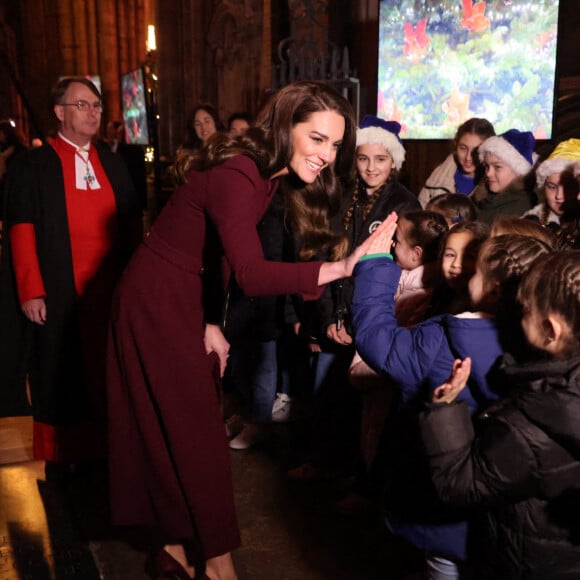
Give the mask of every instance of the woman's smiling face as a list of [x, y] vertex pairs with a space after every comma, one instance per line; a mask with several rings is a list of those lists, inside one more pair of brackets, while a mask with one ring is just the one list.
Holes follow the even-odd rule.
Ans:
[[345, 128], [345, 119], [338, 113], [334, 111], [319, 111], [311, 114], [306, 121], [296, 124], [291, 130], [293, 151], [289, 165], [290, 169], [305, 183], [313, 183], [324, 168], [330, 165], [335, 161], [338, 150], [343, 140]]
[[216, 124], [212, 116], [204, 109], [200, 109], [195, 113], [194, 128], [198, 138], [205, 143], [211, 136], [217, 132]]

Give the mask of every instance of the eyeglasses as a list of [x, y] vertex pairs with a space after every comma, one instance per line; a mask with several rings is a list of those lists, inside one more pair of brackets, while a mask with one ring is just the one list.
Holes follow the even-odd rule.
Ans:
[[85, 100], [79, 100], [73, 103], [60, 103], [61, 106], [75, 106], [80, 111], [87, 112], [92, 109], [98, 112], [102, 112], [103, 108], [103, 103], [99, 101], [94, 101], [96, 102], [90, 103]]

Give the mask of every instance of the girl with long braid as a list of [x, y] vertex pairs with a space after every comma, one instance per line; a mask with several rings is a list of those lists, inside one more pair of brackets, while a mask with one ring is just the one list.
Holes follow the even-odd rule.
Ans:
[[[302, 327], [310, 329], [307, 334], [312, 338], [309, 346], [314, 358], [314, 433], [310, 457], [301, 457], [303, 463], [288, 473], [292, 479], [315, 479], [322, 471], [351, 472], [359, 449], [359, 414], [360, 395], [354, 391], [348, 381], [348, 369], [354, 355], [353, 335], [350, 317], [350, 308], [354, 287], [351, 280], [343, 278], [328, 286], [314, 307], [303, 313]], [[356, 176], [352, 183], [351, 194], [346, 196], [343, 206], [332, 222], [333, 231], [347, 236], [349, 248], [354, 248], [367, 239], [393, 211], [400, 215], [421, 209], [417, 197], [396, 179], [407, 154], [399, 137], [400, 123], [366, 115], [356, 132]], [[338, 426], [335, 430], [325, 427], [329, 419]], [[333, 409], [333, 418], [326, 417], [329, 408]], [[333, 440], [328, 441], [330, 432]]]

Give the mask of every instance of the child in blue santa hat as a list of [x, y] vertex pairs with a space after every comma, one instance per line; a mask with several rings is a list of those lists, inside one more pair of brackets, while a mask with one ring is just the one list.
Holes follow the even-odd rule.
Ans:
[[531, 132], [511, 129], [500, 135], [489, 137], [479, 146], [478, 153], [480, 160], [485, 165], [487, 192], [483, 195], [471, 196], [478, 209], [478, 219], [490, 224], [497, 215], [520, 216], [534, 206], [537, 200], [533, 188], [533, 177], [532, 170], [536, 160], [534, 152], [535, 140]]

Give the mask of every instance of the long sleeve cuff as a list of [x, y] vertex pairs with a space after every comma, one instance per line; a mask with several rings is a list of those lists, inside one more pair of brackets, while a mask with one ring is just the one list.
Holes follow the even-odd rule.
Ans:
[[9, 231], [10, 246], [20, 304], [32, 299], [46, 296], [46, 292], [40, 270], [36, 248], [36, 237], [33, 223], [19, 223], [11, 227]]

